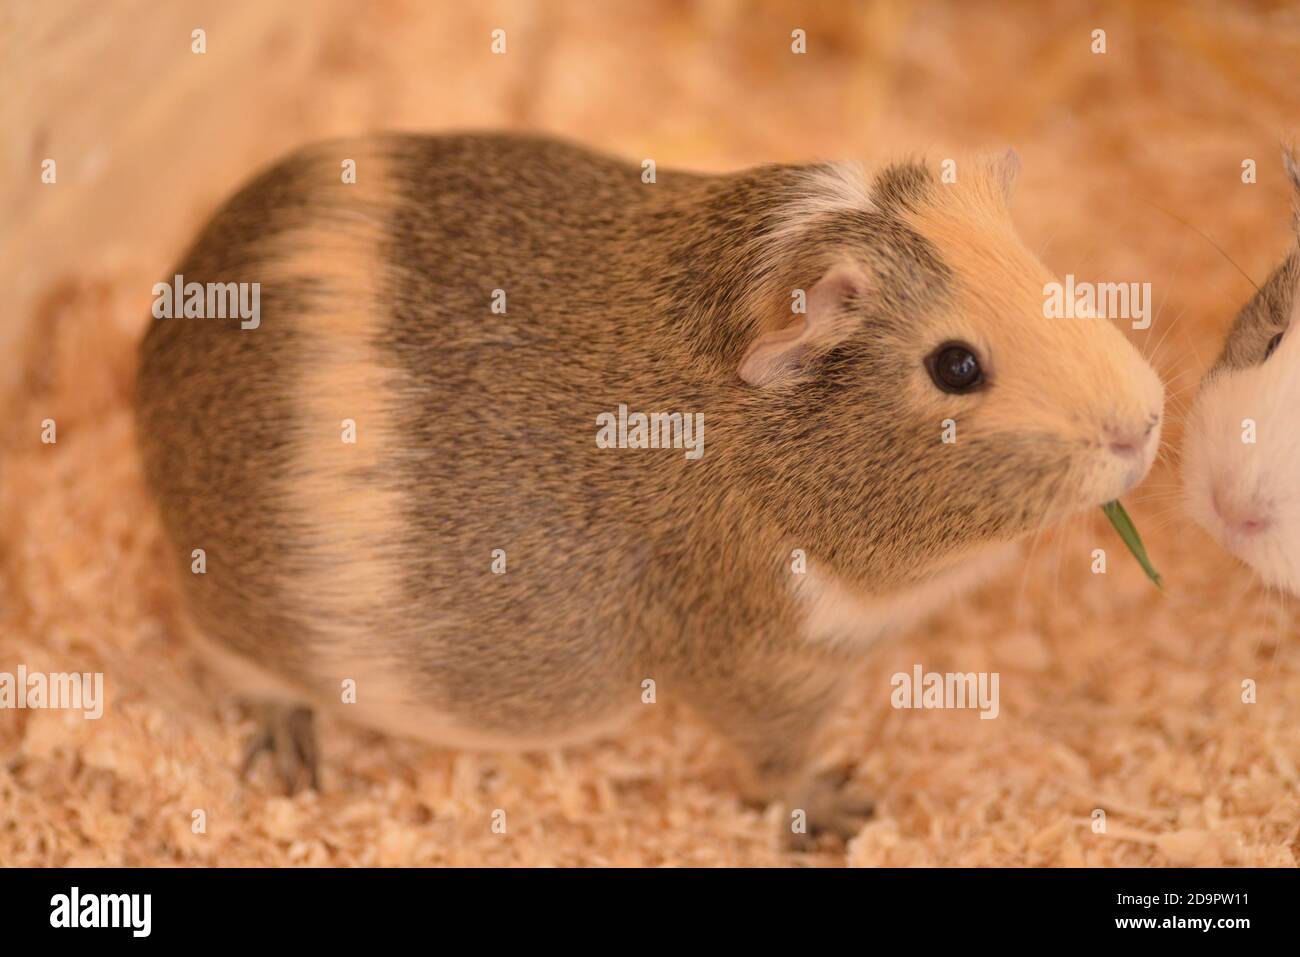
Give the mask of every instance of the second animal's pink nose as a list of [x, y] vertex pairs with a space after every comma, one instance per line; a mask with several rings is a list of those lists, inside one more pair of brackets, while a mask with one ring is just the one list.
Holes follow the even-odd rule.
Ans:
[[1216, 513], [1234, 537], [1251, 537], [1267, 529], [1273, 523], [1267, 509], [1258, 501], [1251, 499], [1243, 501], [1240, 497], [1231, 495], [1220, 486], [1214, 486], [1211, 496], [1212, 504]]

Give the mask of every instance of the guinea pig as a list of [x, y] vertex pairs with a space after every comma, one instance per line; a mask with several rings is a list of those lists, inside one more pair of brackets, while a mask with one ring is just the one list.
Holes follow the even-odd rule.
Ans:
[[[1300, 250], [1293, 249], [1235, 318], [1222, 351], [1199, 388], [1188, 419], [1183, 456], [1184, 483], [1190, 514], [1228, 549], [1252, 567], [1269, 584], [1300, 594], [1300, 434], [1296, 427], [1296, 410], [1300, 408], [1300, 336], [1294, 333], [1300, 308]], [[1300, 162], [1291, 150], [1284, 151], [1284, 164], [1294, 191], [1296, 233], [1300, 238]]]
[[[274, 702], [254, 746], [273, 749], [291, 786], [315, 754], [307, 708], [330, 703], [369, 725], [455, 747], [547, 748], [607, 733], [651, 701], [681, 701], [737, 747], [745, 797], [801, 811], [809, 833], [856, 834], [871, 803], [839, 774], [815, 771], [818, 733], [871, 642], [920, 618], [1003, 563], [1026, 534], [1120, 496], [1146, 475], [1158, 443], [1164, 388], [1122, 333], [1101, 320], [1044, 318], [1044, 286], [1053, 278], [1017, 238], [1006, 204], [1019, 165], [1015, 154], [965, 164], [950, 184], [922, 163], [787, 165], [710, 176], [624, 162], [553, 139], [518, 135], [388, 135], [310, 145], [243, 187], [208, 223], [159, 295], [141, 350], [136, 405], [142, 458], [180, 578], [189, 621]], [[207, 292], [258, 282], [256, 319], [199, 318]]]

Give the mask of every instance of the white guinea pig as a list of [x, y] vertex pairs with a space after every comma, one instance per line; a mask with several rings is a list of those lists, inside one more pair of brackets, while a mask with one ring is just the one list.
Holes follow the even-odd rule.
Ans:
[[[1266, 582], [1300, 595], [1300, 319], [1300, 251], [1294, 249], [1234, 320], [1222, 353], [1202, 383], [1192, 409], [1186, 434], [1183, 471], [1190, 512], [1222, 545], [1249, 564]], [[1300, 163], [1293, 151], [1286, 151], [1283, 159], [1295, 192], [1297, 235], [1300, 239]]]

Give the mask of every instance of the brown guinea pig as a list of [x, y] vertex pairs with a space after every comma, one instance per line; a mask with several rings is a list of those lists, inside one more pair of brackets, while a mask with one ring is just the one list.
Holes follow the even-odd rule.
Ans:
[[[956, 183], [943, 183], [926, 165], [900, 162], [869, 175], [850, 165], [771, 166], [719, 176], [653, 169], [545, 138], [497, 135], [393, 136], [321, 143], [292, 155], [242, 189], [209, 223], [160, 294], [142, 349], [137, 400], [140, 442], [194, 624], [210, 642], [297, 707], [341, 701], [357, 720], [447, 745], [531, 749], [584, 739], [615, 726], [649, 699], [683, 701], [736, 745], [745, 760], [747, 794], [804, 810], [809, 829], [855, 834], [870, 803], [812, 768], [814, 738], [868, 644], [978, 580], [1028, 532], [1119, 496], [1146, 475], [1158, 442], [1163, 387], [1135, 349], [1106, 321], [1044, 318], [1045, 269], [1016, 237], [1005, 203], [1019, 164], [1014, 155], [962, 166]], [[277, 750], [287, 769], [314, 756], [304, 712], [280, 709], [259, 743]], [[218, 307], [237, 282], [253, 287], [253, 312], [222, 320]]]

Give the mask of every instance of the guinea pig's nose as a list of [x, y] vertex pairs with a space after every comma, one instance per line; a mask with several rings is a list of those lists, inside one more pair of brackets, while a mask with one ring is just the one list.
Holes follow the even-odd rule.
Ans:
[[1248, 538], [1265, 530], [1273, 523], [1267, 508], [1254, 498], [1243, 501], [1241, 497], [1230, 493], [1220, 485], [1216, 484], [1211, 491], [1211, 500], [1214, 510], [1232, 537]]
[[1135, 457], [1146, 451], [1152, 433], [1159, 421], [1159, 415], [1153, 415], [1142, 426], [1125, 430], [1111, 427], [1106, 430], [1106, 436], [1109, 450], [1120, 457]]

